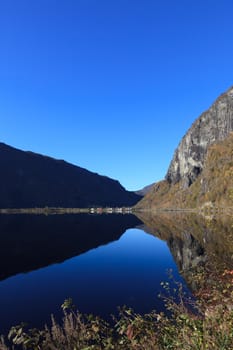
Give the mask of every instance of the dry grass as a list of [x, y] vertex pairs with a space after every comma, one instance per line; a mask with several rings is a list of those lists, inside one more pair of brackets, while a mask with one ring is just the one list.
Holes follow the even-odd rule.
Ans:
[[115, 324], [111, 326], [100, 318], [91, 316], [86, 316], [69, 309], [70, 304], [68, 300], [63, 304], [64, 316], [62, 325], [58, 324], [52, 316], [52, 324], [41, 330], [34, 329], [27, 330], [22, 326], [12, 327], [8, 336], [9, 340], [8, 346], [2, 336], [0, 344], [0, 350], [7, 350], [19, 349], [28, 350], [108, 350], [112, 349], [121, 350], [156, 350], [169, 349], [178, 350], [182, 349], [187, 350], [229, 350], [233, 349], [233, 270], [219, 270], [217, 274], [214, 268], [206, 266], [205, 270], [201, 270], [194, 276], [200, 287], [196, 293], [197, 301], [195, 305], [196, 309], [187, 302], [180, 286], [178, 285], [180, 300], [177, 304], [170, 294], [169, 285], [165, 284], [165, 295], [164, 300], [170, 313], [169, 317], [163, 313], [152, 312], [145, 315], [136, 314], [130, 309], [125, 308], [120, 310], [118, 318], [114, 320]]

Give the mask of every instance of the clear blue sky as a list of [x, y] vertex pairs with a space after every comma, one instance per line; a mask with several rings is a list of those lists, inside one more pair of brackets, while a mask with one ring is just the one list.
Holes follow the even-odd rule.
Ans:
[[65, 160], [93, 171], [119, 180], [126, 189], [135, 190], [163, 178], [178, 142], [193, 122], [218, 96], [233, 84], [233, 0], [227, 0], [14, 0], [1, 0], [0, 5], [0, 141], [24, 150], [29, 150]]

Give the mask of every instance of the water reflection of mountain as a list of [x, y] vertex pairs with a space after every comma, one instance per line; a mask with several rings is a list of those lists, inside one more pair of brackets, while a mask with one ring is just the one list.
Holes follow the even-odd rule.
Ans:
[[224, 263], [232, 269], [233, 263], [233, 217], [229, 215], [214, 217], [213, 218], [184, 213], [160, 213], [156, 215], [151, 212], [136, 214], [145, 224], [148, 231], [161, 239], [166, 240], [172, 254], [181, 273], [190, 287], [195, 288], [192, 284], [192, 274], [200, 265], [204, 266], [207, 261], [211, 263], [218, 264]]
[[97, 247], [119, 239], [126, 230], [141, 224], [141, 221], [133, 215], [106, 215], [92, 216], [85, 214], [77, 215], [55, 215], [51, 216], [35, 215], [4, 215], [0, 216], [0, 280], [4, 279], [15, 274], [29, 271], [43, 267], [53, 263], [58, 263]]

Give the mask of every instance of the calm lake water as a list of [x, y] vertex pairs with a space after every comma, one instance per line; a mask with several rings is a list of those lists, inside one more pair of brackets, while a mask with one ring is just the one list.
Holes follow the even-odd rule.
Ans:
[[[197, 264], [205, 260], [205, 250], [199, 241], [190, 233], [183, 238], [175, 232], [176, 228], [171, 228], [166, 220], [157, 219], [154, 223], [151, 218], [146, 218], [147, 227], [141, 220], [132, 215], [103, 215], [95, 216], [80, 214], [78, 215], [54, 215], [50, 216], [36, 215], [4, 215], [0, 216], [0, 318], [0, 333], [6, 333], [10, 327], [23, 321], [29, 323], [30, 327], [42, 327], [46, 322], [50, 323], [50, 315], [54, 314], [58, 320], [61, 316], [60, 306], [65, 299], [71, 297], [78, 310], [85, 313], [97, 314], [109, 320], [111, 314], [117, 314], [117, 307], [126, 305], [134, 308], [136, 312], [145, 313], [154, 309], [163, 310], [163, 304], [158, 295], [161, 291], [160, 282], [169, 280], [167, 272], [171, 268], [176, 280], [185, 283], [179, 274], [177, 266], [182, 270], [184, 277], [192, 264]], [[177, 219], [170, 218], [173, 224]]]

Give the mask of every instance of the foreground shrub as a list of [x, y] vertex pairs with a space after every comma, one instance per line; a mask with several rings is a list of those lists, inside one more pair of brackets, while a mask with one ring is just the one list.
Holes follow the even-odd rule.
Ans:
[[[132, 309], [124, 308], [120, 309], [118, 317], [113, 320], [115, 324], [111, 325], [98, 317], [83, 315], [73, 309], [71, 300], [66, 300], [62, 306], [64, 313], [64, 317], [61, 325], [52, 317], [51, 327], [45, 326], [44, 330], [32, 329], [28, 330], [22, 325], [11, 328], [7, 340], [2, 337], [0, 343], [0, 350], [11, 350], [15, 349], [32, 350], [115, 350], [159, 350], [166, 349], [181, 350], [233, 350], [233, 271], [225, 269], [217, 273], [213, 270], [200, 271], [195, 277], [200, 283], [200, 287], [196, 294], [197, 298], [195, 305], [189, 304], [180, 286], [178, 287], [179, 301], [170, 295], [165, 295], [164, 299], [169, 314], [152, 312], [144, 315], [137, 314]], [[169, 292], [169, 285], [165, 282], [164, 286], [165, 292]]]

